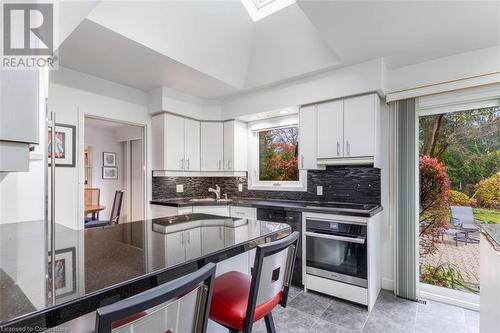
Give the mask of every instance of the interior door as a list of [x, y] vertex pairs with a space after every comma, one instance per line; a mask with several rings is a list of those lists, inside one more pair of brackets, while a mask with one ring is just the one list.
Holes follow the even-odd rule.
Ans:
[[185, 165], [184, 156], [184, 139], [185, 135], [184, 128], [184, 118], [175, 115], [167, 114], [166, 118], [165, 131], [166, 131], [165, 136], [165, 146], [166, 166], [167, 170], [184, 170]]
[[185, 159], [185, 171], [200, 171], [200, 122], [195, 120], [189, 119], [184, 119], [185, 128], [184, 126]]
[[318, 152], [317, 154], [318, 158], [340, 158], [344, 156], [343, 144], [344, 136], [343, 120], [344, 108], [343, 100], [338, 100], [325, 103], [321, 103], [317, 105], [317, 146]]
[[143, 220], [145, 217], [144, 209], [145, 211], [144, 200], [145, 196], [144, 179], [145, 166], [144, 165], [144, 141], [142, 140], [131, 140], [131, 154], [130, 166], [131, 170], [130, 175], [130, 182], [131, 186], [130, 193], [130, 201], [131, 199], [130, 208], [130, 221], [134, 221]]
[[201, 171], [222, 171], [223, 169], [223, 132], [223, 124], [220, 122], [201, 122]]
[[344, 157], [357, 157], [374, 156], [375, 150], [375, 95], [372, 94], [344, 99]]

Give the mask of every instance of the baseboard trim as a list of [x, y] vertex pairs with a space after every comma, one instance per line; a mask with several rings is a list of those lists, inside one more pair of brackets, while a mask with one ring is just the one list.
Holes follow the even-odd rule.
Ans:
[[393, 291], [394, 289], [394, 281], [393, 279], [383, 278], [381, 280], [381, 288], [385, 290], [388, 290]]
[[418, 297], [424, 299], [431, 300], [456, 306], [468, 309], [470, 310], [479, 311], [479, 295], [476, 295], [440, 287], [432, 286], [430, 285], [420, 284], [420, 289], [418, 292]]

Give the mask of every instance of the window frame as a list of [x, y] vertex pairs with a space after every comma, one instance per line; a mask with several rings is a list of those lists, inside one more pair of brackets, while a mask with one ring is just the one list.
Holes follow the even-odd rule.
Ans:
[[[248, 190], [255, 190], [278, 191], [288, 191], [307, 192], [307, 170], [299, 170], [299, 181], [262, 181], [259, 179], [260, 175], [259, 144], [259, 133], [266, 130], [293, 127], [299, 127], [299, 122], [298, 115], [293, 115], [291, 116], [274, 118], [261, 121], [256, 121], [248, 124], [249, 134], [248, 146], [249, 150], [248, 169]], [[299, 138], [300, 136], [300, 129], [299, 131]]]

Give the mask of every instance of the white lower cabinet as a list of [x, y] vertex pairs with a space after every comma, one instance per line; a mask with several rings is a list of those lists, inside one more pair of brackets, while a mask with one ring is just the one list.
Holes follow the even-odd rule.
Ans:
[[168, 217], [172, 216], [189, 214], [193, 212], [193, 207], [190, 206], [186, 207], [180, 207], [166, 206], [154, 204], [150, 204], [150, 214], [151, 218], [155, 218]]
[[235, 218], [250, 219], [256, 219], [257, 214], [256, 212], [256, 208], [251, 207], [237, 206], [230, 206], [230, 216]]
[[202, 253], [201, 244], [201, 235], [200, 228], [195, 228], [184, 231], [185, 238], [185, 250], [186, 260], [189, 260], [200, 257]]
[[200, 257], [202, 255], [200, 237], [200, 227], [190, 229], [171, 233], [164, 235], [166, 253], [165, 262], [166, 266], [170, 266]]
[[229, 210], [229, 206], [193, 206], [193, 213], [199, 213], [229, 217], [230, 215]]
[[204, 226], [202, 232], [203, 236], [201, 240], [202, 248], [202, 253], [203, 255], [214, 252], [223, 248], [224, 248], [224, 226]]
[[185, 260], [184, 235], [184, 231], [172, 233], [165, 235], [165, 243], [166, 255], [165, 262], [166, 266], [169, 266], [184, 262]]

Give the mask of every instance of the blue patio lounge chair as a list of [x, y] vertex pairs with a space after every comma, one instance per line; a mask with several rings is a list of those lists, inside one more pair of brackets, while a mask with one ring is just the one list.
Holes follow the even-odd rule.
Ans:
[[451, 222], [453, 229], [458, 230], [454, 237], [455, 241], [458, 242], [458, 241], [465, 242], [466, 246], [469, 243], [479, 243], [479, 239], [471, 238], [469, 233], [473, 233], [478, 231], [478, 227], [475, 221], [472, 207], [464, 206], [450, 206], [451, 214]]

